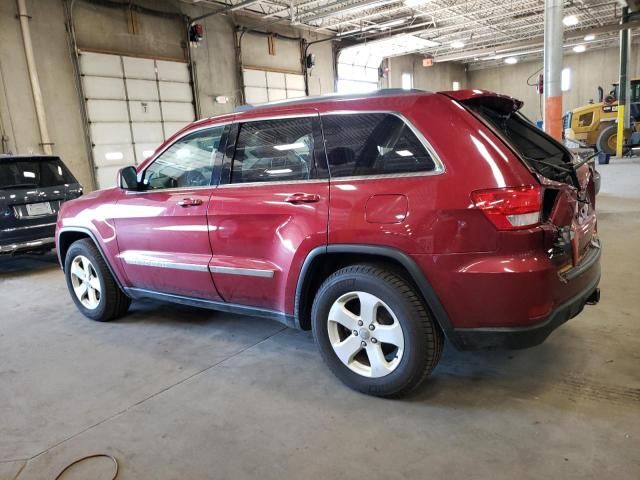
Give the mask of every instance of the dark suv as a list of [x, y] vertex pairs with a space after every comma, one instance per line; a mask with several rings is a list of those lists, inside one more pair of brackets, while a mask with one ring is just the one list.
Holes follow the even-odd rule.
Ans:
[[458, 349], [532, 346], [599, 297], [600, 249], [596, 228], [594, 170], [577, 162], [567, 150], [517, 112], [523, 104], [512, 98], [478, 90], [450, 92], [385, 91], [365, 96], [334, 96], [272, 104], [193, 123], [165, 143], [142, 166], [120, 170], [119, 187], [96, 192], [63, 205], [57, 230], [58, 251], [72, 298], [87, 317], [104, 322], [126, 313], [130, 300], [144, 297], [276, 319], [290, 326], [313, 331], [322, 356], [335, 374], [350, 386], [370, 394], [395, 397], [414, 388], [432, 371], [441, 356], [444, 336]]
[[0, 155], [0, 254], [10, 254], [24, 252], [44, 251], [52, 249], [55, 243], [54, 238], [56, 217], [62, 202], [76, 198], [82, 194], [82, 188], [60, 158], [55, 156], [13, 155]]

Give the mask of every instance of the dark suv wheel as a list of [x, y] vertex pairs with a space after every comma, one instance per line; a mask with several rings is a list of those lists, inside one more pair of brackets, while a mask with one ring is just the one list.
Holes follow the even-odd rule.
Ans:
[[67, 252], [64, 269], [66, 280], [72, 298], [76, 305], [85, 316], [91, 319], [99, 321], [109, 321], [125, 314], [130, 306], [130, 298], [125, 295], [115, 281], [106, 263], [91, 239], [82, 239], [73, 243]]
[[322, 284], [315, 298], [312, 310], [312, 324], [314, 336], [324, 360], [336, 376], [349, 386], [364, 393], [385, 397], [400, 396], [416, 388], [435, 367], [441, 355], [443, 344], [442, 333], [431, 318], [423, 302], [411, 284], [396, 274], [374, 265], [353, 265], [337, 271]]

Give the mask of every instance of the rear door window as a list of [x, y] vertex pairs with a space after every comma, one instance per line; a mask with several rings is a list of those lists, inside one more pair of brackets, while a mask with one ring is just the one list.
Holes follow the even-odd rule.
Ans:
[[77, 181], [59, 158], [31, 158], [27, 157], [18, 159], [0, 159], [0, 189], [23, 188], [44, 188], [77, 183]]
[[432, 156], [409, 126], [398, 116], [385, 113], [365, 113], [361, 114], [332, 114], [321, 116], [331, 177], [397, 174], [434, 171], [437, 167]]
[[313, 128], [314, 117], [301, 117], [247, 122], [240, 125], [231, 174], [231, 183], [240, 183], [306, 180], [312, 178], [315, 164], [314, 152], [315, 148]]

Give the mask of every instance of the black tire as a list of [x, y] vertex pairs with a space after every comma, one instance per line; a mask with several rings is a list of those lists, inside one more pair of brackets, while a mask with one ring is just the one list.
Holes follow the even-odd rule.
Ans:
[[[67, 285], [71, 296], [78, 309], [87, 317], [93, 320], [104, 322], [112, 320], [122, 316], [128, 311], [131, 301], [118, 286], [101, 254], [91, 239], [82, 239], [73, 243], [66, 254], [64, 270]], [[71, 268], [74, 261], [78, 256], [83, 256], [90, 261], [100, 283], [101, 291], [97, 307], [92, 309], [85, 307], [75, 293], [71, 276]]]
[[[317, 292], [312, 308], [312, 325], [314, 337], [324, 360], [333, 373], [348, 386], [358, 391], [371, 395], [382, 397], [400, 397], [418, 387], [437, 365], [443, 350], [443, 335], [439, 327], [432, 319], [423, 301], [412, 285], [400, 276], [382, 267], [366, 264], [346, 267], [336, 272], [326, 279]], [[329, 334], [329, 313], [333, 304], [344, 295], [355, 291], [368, 293], [375, 296], [387, 305], [396, 317], [401, 327], [404, 340], [404, 350], [400, 360], [394, 370], [384, 376], [373, 378], [357, 373], [343, 363], [335, 352]]]
[[598, 152], [602, 152], [611, 155], [617, 154], [614, 148], [613, 150], [609, 144], [610, 137], [617, 135], [617, 124], [612, 124], [602, 129], [596, 141], [596, 147]]

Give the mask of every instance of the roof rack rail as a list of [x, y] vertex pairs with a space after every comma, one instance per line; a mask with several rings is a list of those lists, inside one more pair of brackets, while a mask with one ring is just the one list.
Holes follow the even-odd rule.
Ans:
[[274, 106], [285, 106], [302, 104], [312, 102], [324, 101], [343, 100], [374, 97], [426, 93], [430, 93], [429, 91], [418, 89], [384, 88], [364, 93], [358, 93], [344, 94], [336, 93], [310, 97], [301, 97], [290, 99], [279, 100], [256, 105], [244, 104], [233, 109], [234, 113], [244, 112], [259, 108]]

